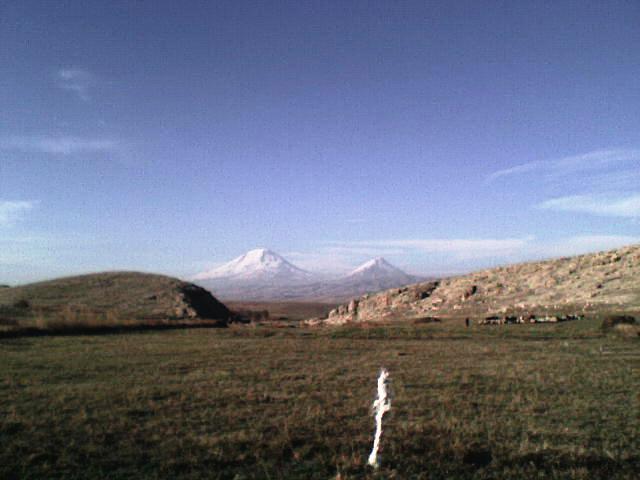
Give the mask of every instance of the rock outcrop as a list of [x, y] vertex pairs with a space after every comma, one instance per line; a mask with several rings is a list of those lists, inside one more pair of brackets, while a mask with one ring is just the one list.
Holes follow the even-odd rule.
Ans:
[[416, 284], [355, 299], [334, 309], [326, 319], [316, 319], [310, 323], [342, 324], [352, 322], [386, 321], [419, 318], [427, 316], [483, 316], [495, 313], [520, 315], [525, 313], [609, 311], [628, 312], [640, 310], [640, 244], [605, 252], [544, 261], [512, 265], [481, 271], [466, 275]]

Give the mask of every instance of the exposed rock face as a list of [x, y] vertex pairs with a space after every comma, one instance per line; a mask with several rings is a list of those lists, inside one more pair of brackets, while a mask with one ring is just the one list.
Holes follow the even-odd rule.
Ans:
[[366, 295], [358, 299], [351, 300], [348, 305], [342, 305], [331, 311], [326, 322], [334, 324], [342, 324], [354, 321], [370, 321], [391, 319], [397, 314], [406, 310], [408, 305], [412, 303], [427, 299], [438, 286], [439, 282], [428, 282], [401, 288], [389, 290], [373, 295]]
[[210, 292], [201, 287], [187, 283], [183, 283], [180, 288], [179, 301], [182, 312], [182, 318], [191, 318], [228, 319], [230, 315], [228, 308], [212, 296]]
[[511, 312], [515, 314], [526, 312], [610, 310], [621, 311], [640, 311], [640, 244], [610, 251], [559, 259], [506, 266], [477, 272], [467, 275], [411, 285], [403, 288], [389, 290], [373, 295], [367, 295], [333, 310], [323, 322], [330, 324], [340, 324], [355, 322], [412, 319], [433, 315], [444, 316], [472, 316]]

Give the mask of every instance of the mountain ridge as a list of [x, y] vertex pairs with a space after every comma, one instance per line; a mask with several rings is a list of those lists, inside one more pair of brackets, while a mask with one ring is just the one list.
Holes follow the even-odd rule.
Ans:
[[201, 285], [214, 291], [215, 295], [227, 300], [244, 300], [275, 301], [280, 300], [340, 302], [353, 296], [405, 285], [419, 281], [420, 277], [409, 275], [380, 257], [368, 260], [343, 276], [331, 279], [324, 279], [319, 275], [299, 268], [278, 254], [268, 249], [254, 249], [221, 266], [194, 276], [193, 280]]

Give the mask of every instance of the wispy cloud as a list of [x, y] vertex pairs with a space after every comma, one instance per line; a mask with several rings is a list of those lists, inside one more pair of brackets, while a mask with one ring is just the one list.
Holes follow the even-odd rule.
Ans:
[[329, 277], [343, 274], [353, 269], [353, 262], [351, 257], [347, 255], [339, 255], [323, 250], [307, 252], [290, 251], [282, 253], [284, 257], [300, 268], [319, 274], [329, 276]]
[[375, 257], [381, 256], [393, 259], [397, 256], [405, 253], [404, 249], [383, 247], [379, 247], [331, 245], [332, 246], [324, 246], [314, 251], [294, 251], [284, 252], [283, 256], [298, 266], [307, 270], [330, 275], [342, 274], [348, 272], [365, 261]]
[[489, 183], [501, 178], [524, 174], [532, 172], [543, 172], [555, 176], [563, 176], [588, 171], [608, 169], [612, 167], [618, 167], [632, 163], [636, 166], [640, 160], [640, 150], [636, 149], [605, 149], [578, 155], [551, 160], [543, 161], [535, 161], [496, 171], [487, 176], [486, 181]]
[[498, 239], [396, 239], [343, 242], [339, 241], [329, 242], [325, 245], [312, 251], [295, 251], [283, 252], [283, 256], [297, 265], [305, 269], [330, 276], [344, 274], [362, 263], [375, 257], [384, 257], [392, 263], [410, 273], [421, 274], [434, 272], [433, 265], [439, 273], [450, 267], [458, 267], [461, 262], [466, 264], [477, 265], [489, 259], [497, 260], [514, 258], [529, 245], [533, 237]]
[[348, 250], [353, 249], [356, 253], [365, 246], [369, 247], [368, 253], [373, 256], [385, 256], [385, 249], [397, 249], [394, 260], [400, 265], [414, 273], [431, 274], [441, 274], [445, 272], [463, 272], [503, 264], [546, 259], [555, 257], [576, 255], [615, 248], [640, 242], [640, 236], [590, 234], [571, 236], [553, 240], [542, 240], [532, 236], [518, 238], [494, 239], [405, 239], [361, 241], [357, 242], [333, 242], [342, 249], [345, 258], [349, 258]]
[[538, 205], [539, 208], [567, 212], [585, 213], [594, 215], [633, 218], [640, 217], [640, 193], [630, 195], [614, 197], [599, 195], [584, 195], [566, 196], [547, 200]]
[[90, 89], [96, 84], [96, 76], [85, 69], [77, 68], [64, 68], [57, 71], [55, 76], [56, 82], [59, 88], [73, 92], [80, 100], [87, 102], [91, 100], [90, 93]]
[[[621, 168], [613, 169], [609, 172], [595, 172], [582, 175], [576, 179], [582, 189], [586, 191], [594, 192], [598, 191], [607, 192], [634, 191], [640, 184], [640, 165], [636, 165], [635, 169], [631, 165]], [[561, 188], [566, 188], [566, 178], [558, 178], [557, 182], [557, 186]]]
[[577, 236], [566, 237], [559, 240], [530, 245], [527, 252], [528, 257], [532, 259], [579, 255], [589, 253], [613, 249], [628, 245], [640, 243], [640, 236], [616, 235], [579, 235]]
[[399, 249], [405, 253], [412, 250], [424, 253], [443, 254], [453, 255], [460, 259], [493, 257], [493, 256], [510, 254], [524, 247], [533, 237], [520, 238], [478, 239], [474, 238], [468, 239], [455, 238], [451, 239], [398, 239], [350, 242], [339, 244], [343, 249], [368, 247], [371, 253], [384, 254], [385, 249]]
[[114, 140], [84, 138], [69, 136], [52, 137], [48, 136], [12, 136], [0, 138], [0, 150], [17, 151], [31, 153], [43, 153], [61, 155], [70, 155], [79, 153], [104, 152], [112, 151], [117, 148], [117, 144]]
[[18, 201], [0, 200], [0, 227], [6, 227], [12, 225], [17, 221], [21, 219], [25, 213], [33, 208], [36, 202], [30, 201]]

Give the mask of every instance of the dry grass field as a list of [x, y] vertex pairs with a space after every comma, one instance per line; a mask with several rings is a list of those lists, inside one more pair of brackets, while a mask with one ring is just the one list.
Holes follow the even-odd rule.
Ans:
[[314, 317], [326, 317], [330, 310], [337, 305], [333, 303], [311, 302], [294, 302], [272, 301], [268, 302], [246, 301], [225, 301], [225, 305], [234, 312], [268, 312], [268, 320], [273, 321], [299, 321]]
[[[297, 328], [253, 326], [108, 335], [0, 339], [0, 478], [92, 478], [333, 479], [337, 478], [456, 479], [596, 478], [637, 479], [640, 465], [640, 345], [637, 337], [601, 333], [599, 318], [561, 324], [466, 328], [456, 319], [439, 324]], [[389, 368], [393, 396], [391, 413], [385, 417], [380, 469], [375, 472], [365, 465], [374, 432], [370, 409], [379, 367]]]

